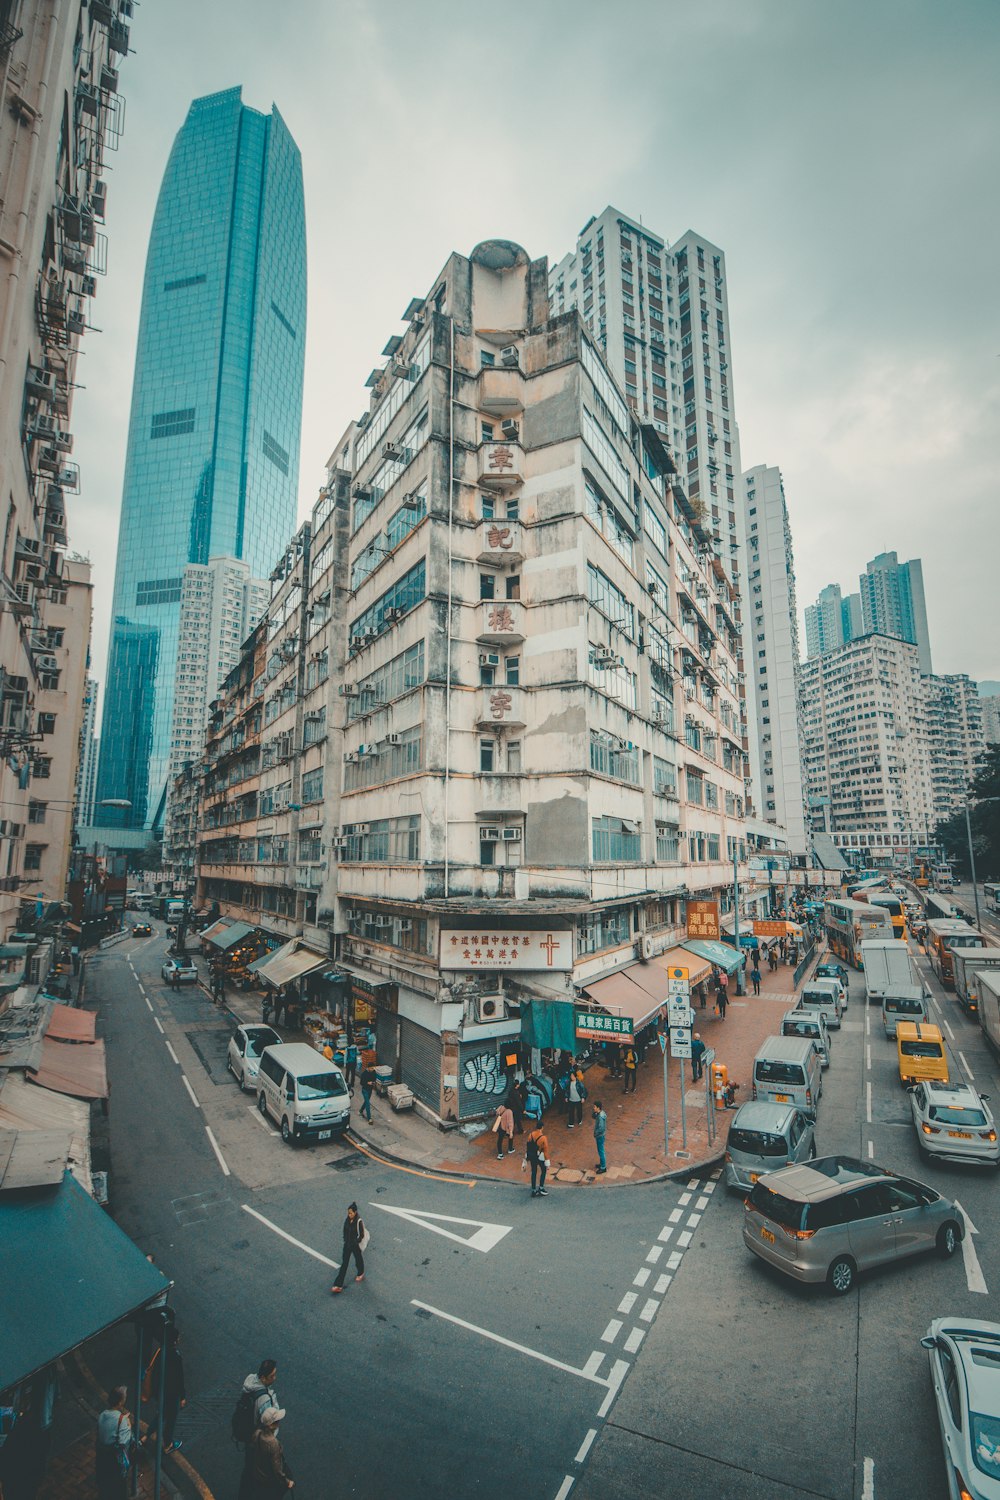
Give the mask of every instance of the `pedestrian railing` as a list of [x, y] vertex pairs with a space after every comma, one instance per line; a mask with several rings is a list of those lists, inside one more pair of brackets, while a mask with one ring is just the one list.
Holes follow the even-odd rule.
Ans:
[[810, 943], [794, 972], [794, 979], [793, 983], [796, 988], [808, 968], [815, 954], [817, 945], [814, 938]]

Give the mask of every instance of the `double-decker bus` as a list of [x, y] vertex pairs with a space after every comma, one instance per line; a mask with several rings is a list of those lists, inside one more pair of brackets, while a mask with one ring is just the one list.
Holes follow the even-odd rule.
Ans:
[[952, 918], [929, 921], [926, 951], [932, 968], [946, 989], [955, 989], [955, 977], [952, 950], [956, 948], [971, 949], [988, 947], [986, 940], [968, 921]]
[[907, 937], [907, 930], [905, 908], [901, 899], [883, 888], [866, 894], [863, 899], [870, 905], [880, 907], [888, 912], [892, 922], [893, 936], [898, 939], [905, 941]]
[[828, 946], [833, 953], [857, 969], [862, 969], [861, 943], [870, 940], [891, 940], [895, 936], [890, 915], [884, 908], [865, 902], [837, 899], [825, 903], [824, 916]]
[[924, 898], [925, 915], [928, 922], [946, 920], [965, 920], [964, 915], [947, 896], [928, 892]]
[[1000, 884], [988, 883], [983, 885], [983, 890], [987, 906], [994, 912], [1000, 913]]

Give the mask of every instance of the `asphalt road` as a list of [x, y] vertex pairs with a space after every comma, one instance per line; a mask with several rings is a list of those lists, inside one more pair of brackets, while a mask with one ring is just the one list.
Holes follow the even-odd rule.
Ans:
[[[1000, 1249], [994, 1233], [996, 1173], [921, 1163], [879, 1012], [865, 1013], [861, 975], [824, 1080], [818, 1149], [871, 1157], [958, 1197], [976, 1228], [974, 1261], [921, 1258], [869, 1276], [846, 1299], [789, 1283], [747, 1253], [741, 1239], [742, 1201], [714, 1181], [585, 1190], [555, 1188], [544, 1201], [508, 1184], [458, 1181], [394, 1168], [345, 1145], [286, 1148], [223, 1069], [229, 1025], [199, 991], [167, 991], [157, 976], [165, 944], [160, 936], [111, 950], [91, 965], [91, 999], [100, 997], [112, 1079], [112, 1195], [117, 1220], [174, 1280], [191, 1399], [178, 1427], [186, 1452], [221, 1500], [236, 1493], [241, 1460], [227, 1433], [238, 1384], [265, 1354], [279, 1360], [278, 1392], [288, 1414], [281, 1433], [301, 1497], [428, 1495], [608, 1500], [678, 1493], [688, 1500], [822, 1496], [831, 1500], [944, 1499], [943, 1465], [921, 1337], [933, 1316], [957, 1311], [988, 1318], [1000, 1280]], [[921, 959], [945, 1025], [955, 1077], [967, 1072], [1000, 1101], [993, 1057], [952, 996], [944, 997]], [[366, 1281], [330, 1298], [343, 1213], [356, 1198], [373, 1236]]]

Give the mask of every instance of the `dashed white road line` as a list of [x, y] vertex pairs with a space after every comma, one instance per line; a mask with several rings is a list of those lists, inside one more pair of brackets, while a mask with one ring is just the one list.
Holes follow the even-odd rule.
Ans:
[[955, 1034], [952, 1028], [942, 1013], [940, 1013], [940, 1018], [944, 1027], [948, 1034], [949, 1038], [953, 1041], [955, 1040]]
[[642, 1342], [645, 1335], [645, 1331], [639, 1328], [633, 1328], [629, 1334], [625, 1342], [624, 1347], [627, 1352], [632, 1353], [637, 1352]]
[[614, 1365], [607, 1379], [608, 1390], [598, 1409], [598, 1418], [606, 1417], [617, 1396], [630, 1367], [627, 1361], [619, 1360]]
[[675, 1251], [668, 1257], [667, 1266], [670, 1271], [674, 1271], [679, 1265], [682, 1259], [682, 1252]]
[[607, 1325], [601, 1337], [601, 1341], [607, 1343], [613, 1343], [624, 1325], [620, 1319], [611, 1319]]
[[709, 1200], [708, 1195], [703, 1195], [698, 1198], [695, 1207], [698, 1211], [702, 1212], [707, 1208]]
[[863, 1462], [863, 1483], [862, 1500], [875, 1500], [874, 1475], [874, 1460], [867, 1456]]
[[865, 1015], [865, 1031], [866, 1037], [870, 1035], [871, 1014], [870, 1007], [866, 1002]]
[[669, 1222], [672, 1224], [676, 1224], [683, 1216], [683, 1210], [679, 1208], [675, 1208], [669, 1215]]
[[665, 1243], [670, 1239], [673, 1233], [673, 1226], [666, 1226], [660, 1233], [658, 1237], [658, 1241]]
[[866, 1043], [866, 1068], [869, 1072], [872, 1066], [871, 1061], [871, 1048], [870, 1043]]
[[165, 1039], [165, 1045], [174, 1063], [180, 1065], [178, 1057], [169, 1040]]
[[660, 1305], [659, 1300], [655, 1297], [650, 1297], [646, 1302], [639, 1315], [641, 1321], [648, 1323], [652, 1321]]
[[153, 1011], [153, 1006], [148, 997], [149, 996], [144, 996], [145, 1002], [149, 1011], [152, 1013]]
[[200, 1103], [185, 1075], [182, 1072], [181, 1077], [182, 1081], [195, 1107], [200, 1108]]
[[210, 1143], [223, 1172], [227, 1177], [231, 1174], [217, 1141], [210, 1127], [207, 1124], [205, 1128]]
[[662, 1296], [666, 1291], [673, 1279], [671, 1274], [664, 1274], [658, 1277], [654, 1287], [654, 1291], [658, 1296]]
[[692, 1233], [689, 1231], [685, 1231], [678, 1236], [677, 1244], [684, 1249], [689, 1245], [693, 1237]]
[[597, 1430], [592, 1428], [588, 1431], [574, 1460], [575, 1464], [583, 1464], [597, 1435]]
[[872, 1085], [870, 1081], [866, 1083], [866, 1119], [867, 1123], [872, 1123]]
[[654, 1264], [659, 1260], [663, 1252], [663, 1246], [659, 1244], [654, 1244], [647, 1253], [646, 1258], [647, 1262]]
[[622, 1300], [617, 1310], [621, 1313], [628, 1314], [637, 1301], [637, 1293], [629, 1292], [623, 1296]]
[[688, 1228], [695, 1228], [700, 1221], [701, 1214], [697, 1213], [691, 1213], [686, 1221]]
[[566, 1500], [572, 1489], [574, 1482], [574, 1476], [566, 1475], [555, 1496], [555, 1500]]
[[649, 1267], [642, 1267], [637, 1273], [633, 1280], [633, 1286], [644, 1287], [648, 1281], [651, 1273]]
[[867, 1153], [869, 1159], [873, 1159], [874, 1153], [874, 1144], [872, 1140], [867, 1141]]
[[154, 1023], [159, 1031], [161, 1035], [165, 1035], [163, 1026], [158, 1017], [154, 1016]]
[[973, 1072], [963, 1052], [960, 1049], [958, 1054], [964, 1069], [971, 1083], [975, 1081]]
[[692, 1197], [692, 1192], [686, 1192], [680, 1196], [677, 1203], [682, 1207], [686, 1206]]

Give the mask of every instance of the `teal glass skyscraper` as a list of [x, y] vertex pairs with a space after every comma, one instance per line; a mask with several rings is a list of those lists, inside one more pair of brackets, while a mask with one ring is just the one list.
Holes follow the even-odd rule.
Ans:
[[161, 826], [166, 796], [182, 584], [185, 565], [227, 555], [247, 561], [253, 576], [268, 577], [296, 521], [306, 313], [306, 246], [301, 154], [275, 107], [269, 116], [245, 106], [237, 88], [194, 101], [174, 143], [159, 194], [147, 255], [128, 438], [96, 798], [131, 803], [130, 809], [97, 813], [96, 822], [151, 829]]

